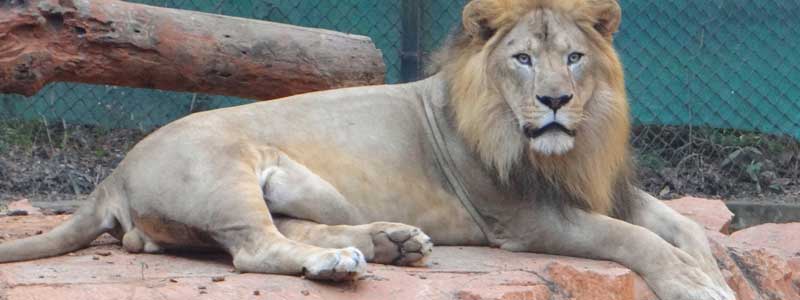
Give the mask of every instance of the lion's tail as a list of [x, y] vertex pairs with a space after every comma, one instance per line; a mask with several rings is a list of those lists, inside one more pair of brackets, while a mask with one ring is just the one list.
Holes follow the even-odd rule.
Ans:
[[108, 197], [117, 193], [108, 193], [103, 186], [107, 181], [100, 184], [96, 190], [92, 193], [86, 203], [68, 220], [47, 233], [31, 237], [7, 242], [0, 244], [0, 263], [23, 261], [54, 256], [71, 252], [85, 247], [95, 240], [98, 236], [115, 228], [117, 219], [109, 212], [109, 201]]

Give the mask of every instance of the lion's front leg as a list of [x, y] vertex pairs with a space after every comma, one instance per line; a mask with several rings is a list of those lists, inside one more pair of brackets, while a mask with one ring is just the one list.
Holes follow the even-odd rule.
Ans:
[[564, 213], [541, 206], [533, 215], [528, 214], [525, 226], [527, 231], [525, 243], [508, 243], [502, 247], [511, 250], [521, 250], [615, 261], [633, 270], [642, 276], [661, 300], [731, 300], [735, 298], [727, 288], [723, 288], [709, 277], [696, 260], [684, 251], [673, 246], [651, 231], [639, 226], [598, 214], [590, 213], [576, 209], [568, 209]]
[[636, 193], [638, 197], [636, 203], [633, 207], [628, 221], [646, 228], [652, 231], [674, 246], [682, 250], [691, 256], [699, 263], [701, 267], [718, 285], [723, 287], [732, 293], [720, 271], [716, 260], [712, 254], [705, 231], [701, 226], [690, 219], [678, 213], [659, 200], [643, 191], [639, 190]]

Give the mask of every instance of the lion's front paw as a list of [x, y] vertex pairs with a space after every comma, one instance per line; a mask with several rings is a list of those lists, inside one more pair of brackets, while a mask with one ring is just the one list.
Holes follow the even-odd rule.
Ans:
[[661, 300], [735, 300], [736, 298], [734, 293], [727, 285], [718, 283], [713, 280], [704, 272], [700, 268], [692, 267], [685, 267], [681, 270], [676, 272], [663, 272], [657, 279], [647, 281], [652, 288]]
[[432, 252], [433, 244], [430, 238], [418, 228], [404, 224], [394, 223], [375, 223], [372, 237], [374, 248], [374, 253], [373, 262], [384, 264], [390, 264], [402, 266], [424, 266], [426, 263], [426, 259]]
[[343, 281], [352, 280], [363, 274], [366, 270], [367, 264], [362, 253], [357, 249], [353, 247], [343, 249], [327, 250], [322, 253], [313, 256], [304, 263], [303, 272], [305, 277], [314, 280], [320, 280]]

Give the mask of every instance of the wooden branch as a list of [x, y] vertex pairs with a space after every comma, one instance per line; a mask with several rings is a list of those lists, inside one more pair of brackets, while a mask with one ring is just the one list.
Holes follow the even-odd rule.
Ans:
[[31, 96], [48, 83], [63, 81], [208, 93], [267, 100], [305, 92], [350, 86], [380, 84], [384, 82], [385, 68], [380, 52], [367, 37], [269, 22], [157, 7], [112, 0], [8, 0], [0, 2], [0, 93], [15, 93]]

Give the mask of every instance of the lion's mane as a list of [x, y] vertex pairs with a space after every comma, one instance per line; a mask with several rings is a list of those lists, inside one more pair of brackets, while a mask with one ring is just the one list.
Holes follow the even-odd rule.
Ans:
[[[611, 0], [476, 0], [468, 4], [463, 14], [463, 27], [452, 34], [445, 46], [434, 55], [433, 68], [430, 72], [443, 74], [449, 85], [449, 107], [458, 130], [465, 140], [481, 158], [486, 167], [495, 171], [500, 182], [508, 184], [516, 181], [520, 168], [541, 177], [560, 194], [561, 201], [591, 211], [621, 215], [629, 203], [624, 203], [631, 193], [632, 167], [630, 156], [629, 136], [630, 132], [629, 108], [626, 99], [622, 65], [612, 44], [612, 35], [617, 29], [620, 11], [618, 4]], [[602, 53], [595, 68], [588, 70], [599, 83], [584, 109], [584, 119], [579, 126], [574, 149], [562, 156], [544, 156], [528, 150], [527, 141], [520, 130], [513, 114], [498, 90], [497, 77], [487, 72], [488, 56], [522, 16], [535, 9], [548, 9], [559, 12], [572, 19], [586, 35], [595, 53]]]

